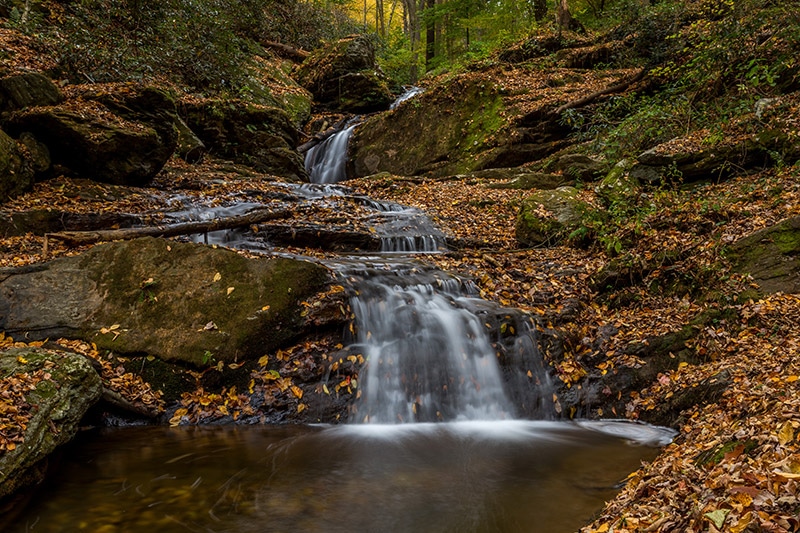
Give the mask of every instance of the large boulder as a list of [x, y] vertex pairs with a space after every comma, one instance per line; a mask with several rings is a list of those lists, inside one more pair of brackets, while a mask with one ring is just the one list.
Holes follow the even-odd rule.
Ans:
[[64, 97], [61, 92], [51, 80], [43, 74], [36, 72], [28, 72], [11, 75], [0, 79], [0, 112], [22, 109], [26, 107], [55, 105], [63, 101]]
[[527, 197], [523, 202], [516, 223], [516, 237], [519, 243], [524, 246], [538, 246], [555, 244], [564, 238], [568, 232], [579, 224], [583, 213], [586, 209], [586, 204], [578, 198], [578, 191], [572, 187], [560, 187], [553, 190], [542, 190], [536, 191]]
[[210, 152], [231, 159], [235, 162], [251, 166], [259, 171], [282, 177], [292, 181], [308, 181], [302, 157], [294, 148], [299, 138], [299, 133], [288, 114], [279, 108], [258, 105], [240, 101], [209, 99], [205, 100], [188, 100], [181, 103], [181, 114], [187, 125], [208, 148]]
[[763, 292], [768, 293], [780, 292], [791, 293], [800, 293], [800, 216], [795, 216], [736, 241], [731, 247], [728, 255], [736, 271], [750, 274]]
[[7, 120], [6, 127], [11, 134], [18, 135], [29, 132], [49, 149], [52, 162], [67, 173], [102, 182], [122, 185], [143, 186], [149, 183], [175, 151], [178, 135], [175, 126], [175, 104], [165, 92], [155, 88], [130, 84], [75, 89], [76, 97], [60, 105], [34, 107], [14, 112]]
[[13, 335], [40, 338], [63, 336], [94, 342], [99, 347], [126, 354], [149, 354], [166, 361], [182, 361], [199, 367], [257, 357], [303, 335], [302, 301], [314, 295], [331, 281], [327, 269], [314, 263], [284, 258], [249, 259], [229, 250], [152, 238], [144, 238], [131, 241], [100, 245], [82, 254], [23, 269], [6, 269], [0, 273], [0, 329]]
[[[31, 348], [13, 348], [0, 353], [0, 378], [4, 382], [0, 389], [3, 393], [0, 409], [0, 429], [5, 437], [0, 442], [0, 498], [7, 496], [24, 487], [38, 483], [43, 478], [47, 464], [47, 457], [59, 446], [71, 440], [75, 434], [84, 415], [101, 397], [101, 380], [89, 361], [83, 356], [66, 352]], [[10, 427], [2, 427], [9, 420], [13, 422]]]
[[351, 140], [350, 149], [354, 162], [354, 174], [359, 177], [372, 175], [381, 172], [389, 172], [396, 175], [410, 175], [429, 174], [436, 175], [461, 174], [492, 167], [512, 167], [517, 165], [497, 165], [482, 166], [479, 155], [488, 148], [488, 138], [503, 126], [505, 107], [497, 86], [490, 81], [465, 77], [429, 89], [409, 103], [399, 106], [390, 113], [372, 116], [356, 129]]
[[34, 182], [34, 168], [26, 161], [24, 150], [11, 138], [0, 129], [0, 203], [10, 198], [18, 195], [30, 189]]
[[386, 77], [381, 74], [375, 62], [375, 51], [372, 43], [366, 36], [351, 36], [331, 44], [314, 52], [296, 72], [296, 77], [301, 85], [311, 92], [316, 101], [336, 110], [355, 113], [364, 113], [388, 109], [394, 97], [389, 90]]

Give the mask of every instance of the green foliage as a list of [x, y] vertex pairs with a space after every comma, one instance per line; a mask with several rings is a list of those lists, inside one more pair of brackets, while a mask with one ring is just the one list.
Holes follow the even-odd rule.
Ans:
[[[296, 0], [82, 0], [62, 5], [45, 16], [43, 9], [32, 10], [23, 27], [21, 14], [9, 22], [27, 32], [45, 35], [59, 43], [59, 65], [64, 75], [74, 82], [103, 82], [168, 79], [194, 91], [217, 93], [224, 92], [237, 96], [259, 92], [260, 88], [252, 75], [252, 57], [263, 52], [258, 42], [272, 40], [308, 48], [317, 46], [325, 39], [337, 38], [354, 30], [355, 24], [336, 9], [330, 10], [312, 3]], [[20, 9], [12, 5], [8, 12], [17, 14]], [[16, 0], [0, 0], [14, 4]], [[41, 8], [46, 4], [33, 3]]]

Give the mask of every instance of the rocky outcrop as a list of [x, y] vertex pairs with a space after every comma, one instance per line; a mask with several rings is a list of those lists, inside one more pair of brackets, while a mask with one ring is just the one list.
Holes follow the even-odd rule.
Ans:
[[308, 181], [302, 157], [293, 147], [298, 143], [299, 133], [288, 114], [279, 108], [263, 106], [239, 101], [210, 99], [185, 101], [181, 103], [181, 114], [187, 125], [207, 147], [210, 153], [231, 159], [235, 162], [248, 165], [261, 172], [272, 174], [293, 181]]
[[388, 109], [394, 98], [388, 88], [387, 78], [381, 74], [375, 60], [375, 51], [372, 43], [366, 36], [353, 36], [338, 41], [313, 53], [296, 72], [296, 77], [300, 84], [311, 92], [316, 101], [334, 110], [355, 113], [365, 113]]
[[36, 72], [26, 72], [5, 77], [0, 80], [0, 112], [12, 111], [28, 107], [56, 105], [62, 102], [64, 98], [59, 89], [46, 75]]
[[13, 384], [14, 393], [23, 397], [12, 404], [23, 427], [21, 433], [22, 441], [0, 456], [0, 498], [11, 494], [20, 489], [41, 482], [46, 469], [48, 456], [59, 446], [71, 440], [77, 431], [79, 423], [88, 409], [98, 401], [101, 395], [101, 379], [84, 356], [65, 352], [31, 348], [15, 348], [0, 352], [0, 378]]
[[524, 246], [554, 245], [568, 235], [566, 233], [578, 225], [581, 219], [582, 213], [586, 208], [585, 204], [577, 197], [578, 191], [571, 187], [560, 187], [554, 190], [542, 190], [534, 192], [524, 200], [516, 223], [516, 237], [519, 243]]
[[0, 203], [30, 189], [34, 182], [34, 169], [25, 156], [25, 149], [0, 129]]
[[325, 268], [310, 262], [282, 258], [249, 259], [229, 250], [152, 238], [96, 246], [83, 254], [24, 269], [7, 269], [0, 272], [0, 329], [15, 336], [24, 335], [30, 339], [62, 336], [94, 342], [99, 348], [125, 354], [149, 354], [166, 361], [179, 361], [200, 367], [246, 360], [278, 348], [303, 334], [302, 301], [326, 287], [331, 278]]
[[728, 255], [736, 271], [750, 274], [763, 292], [768, 293], [782, 292], [789, 293], [800, 293], [800, 217], [793, 217], [736, 241], [731, 247]]
[[74, 89], [75, 97], [62, 104], [28, 108], [12, 113], [6, 122], [6, 128], [13, 135], [29, 134], [48, 149], [53, 163], [66, 173], [107, 183], [138, 186], [147, 185], [174, 153], [177, 143], [177, 133], [174, 125], [175, 109], [174, 103], [165, 92], [155, 88], [129, 84]]
[[480, 171], [470, 174], [473, 176], [480, 177], [488, 174], [494, 176], [503, 176], [504, 173], [498, 172], [503, 170], [512, 171], [505, 174], [509, 180], [502, 183], [496, 183], [488, 185], [489, 188], [496, 189], [520, 189], [524, 190], [535, 189], [554, 189], [560, 186], [564, 186], [574, 182], [564, 175], [535, 172], [527, 172], [521, 169], [490, 169], [492, 170]]

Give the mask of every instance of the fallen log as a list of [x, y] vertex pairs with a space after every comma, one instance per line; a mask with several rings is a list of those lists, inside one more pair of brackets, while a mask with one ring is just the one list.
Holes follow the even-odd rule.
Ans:
[[207, 221], [195, 221], [179, 223], [165, 226], [154, 226], [91, 231], [68, 231], [45, 234], [45, 249], [46, 251], [48, 239], [58, 240], [69, 246], [92, 244], [103, 241], [128, 240], [146, 236], [161, 237], [168, 237], [201, 233], [244, 227], [272, 220], [291, 217], [293, 213], [291, 210], [283, 210], [275, 211], [263, 209], [259, 209], [243, 215], [215, 219]]
[[647, 73], [647, 69], [643, 69], [631, 78], [614, 85], [590, 94], [585, 97], [566, 103], [551, 111], [550, 115], [558, 115], [567, 110], [584, 106], [592, 102], [598, 98], [605, 95], [617, 93], [623, 91], [629, 86], [643, 79]]
[[286, 58], [298, 63], [302, 63], [310, 54], [306, 51], [289, 46], [285, 44], [272, 41], [262, 41], [262, 45], [266, 48], [275, 52], [280, 57]]

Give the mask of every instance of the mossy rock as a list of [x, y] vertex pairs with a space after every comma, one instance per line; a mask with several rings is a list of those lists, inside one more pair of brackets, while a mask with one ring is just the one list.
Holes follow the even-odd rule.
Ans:
[[291, 181], [308, 181], [302, 156], [294, 150], [299, 138], [299, 132], [286, 112], [279, 108], [253, 104], [238, 100], [209, 99], [200, 101], [193, 100], [181, 102], [180, 115], [189, 127], [207, 147], [210, 152], [252, 167], [259, 171], [279, 176]]
[[595, 190], [606, 206], [612, 206], [618, 204], [625, 204], [635, 200], [640, 191], [640, 185], [637, 179], [628, 172], [630, 165], [627, 160], [622, 160], [615, 165], [598, 185]]
[[380, 71], [375, 61], [375, 51], [372, 42], [365, 36], [351, 36], [329, 44], [311, 54], [297, 70], [295, 76], [299, 83], [311, 92], [316, 101], [334, 110], [355, 113], [365, 113], [388, 109], [394, 98], [388, 86], [388, 79]]
[[326, 287], [331, 280], [327, 269], [312, 262], [282, 258], [249, 259], [229, 250], [152, 238], [143, 238], [131, 241], [100, 245], [78, 256], [62, 258], [34, 268], [4, 271], [0, 283], [0, 328], [15, 335], [25, 334], [30, 337], [65, 336], [93, 342], [100, 348], [123, 354], [149, 354], [166, 361], [178, 361], [202, 367], [257, 358], [305, 334], [302, 302]]
[[578, 198], [578, 191], [572, 187], [560, 187], [554, 190], [542, 190], [534, 192], [524, 200], [516, 223], [516, 237], [519, 243], [524, 246], [530, 246], [553, 245], [563, 239], [569, 231], [580, 223], [582, 214], [587, 208], [586, 204]]
[[0, 453], [0, 498], [7, 496], [24, 487], [40, 482], [46, 468], [46, 459], [56, 448], [72, 439], [85, 413], [100, 399], [102, 387], [100, 378], [88, 360], [83, 356], [67, 352], [30, 348], [13, 348], [0, 353], [0, 379], [19, 382], [15, 392], [23, 391], [25, 403], [36, 408], [30, 409], [30, 416], [23, 434], [24, 441], [13, 450]]
[[533, 172], [520, 172], [515, 175], [509, 173], [510, 181], [499, 183], [490, 184], [486, 187], [493, 189], [516, 189], [520, 190], [541, 189], [554, 189], [560, 186], [567, 185], [571, 180], [563, 175]]
[[65, 99], [52, 80], [43, 74], [36, 72], [26, 72], [5, 77], [0, 80], [0, 111], [11, 111], [33, 106], [45, 106], [58, 104]]
[[428, 175], [441, 176], [463, 174], [497, 165], [487, 165], [482, 155], [494, 145], [493, 137], [507, 122], [505, 105], [497, 87], [491, 80], [464, 76], [430, 88], [413, 100], [390, 112], [372, 116], [355, 130], [350, 144], [355, 176], [361, 177], [383, 172], [389, 172], [396, 175]]
[[773, 226], [761, 230], [739, 240], [730, 247], [728, 257], [737, 272], [750, 274], [765, 294], [777, 292], [796, 293], [800, 292], [800, 216], [787, 219]]
[[162, 118], [150, 119], [139, 117], [127, 119], [113, 113], [101, 103], [82, 101], [61, 106], [39, 107], [15, 112], [9, 119], [8, 128], [11, 133], [30, 132], [49, 149], [53, 163], [61, 166], [73, 175], [111, 184], [139, 186], [147, 185], [173, 154], [177, 144], [177, 135], [171, 122], [161, 123]]

